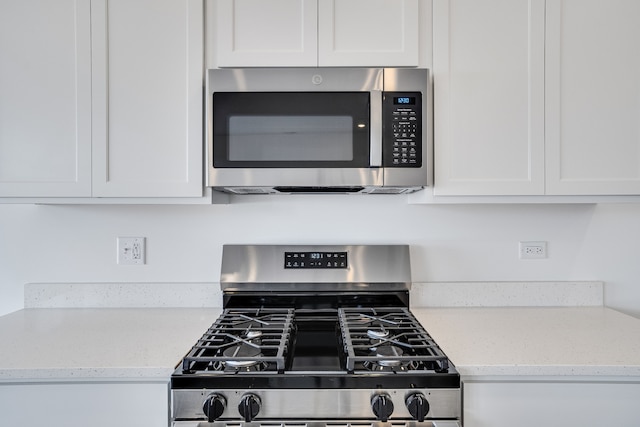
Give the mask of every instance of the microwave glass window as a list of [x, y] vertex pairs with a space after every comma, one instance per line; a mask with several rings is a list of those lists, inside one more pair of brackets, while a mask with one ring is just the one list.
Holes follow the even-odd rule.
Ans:
[[215, 167], [241, 168], [246, 167], [277, 167], [288, 168], [313, 167], [344, 168], [365, 167], [369, 166], [370, 140], [370, 96], [368, 92], [214, 92], [213, 97], [213, 163]]
[[229, 148], [228, 157], [230, 161], [353, 161], [353, 118], [348, 116], [264, 116], [233, 116], [229, 118]]

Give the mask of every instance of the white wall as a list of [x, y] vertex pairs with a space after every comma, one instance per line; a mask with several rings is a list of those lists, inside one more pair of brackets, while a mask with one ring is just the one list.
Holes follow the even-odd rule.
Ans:
[[[222, 243], [407, 243], [412, 245], [413, 281], [532, 281], [601, 280], [606, 282], [606, 304], [640, 317], [640, 258], [637, 244], [640, 240], [640, 204], [600, 205], [408, 205], [405, 196], [376, 196], [259, 196], [236, 198], [232, 204], [208, 206], [0, 205], [0, 314], [23, 308], [23, 284], [36, 282], [217, 282]], [[147, 266], [116, 265], [116, 236], [147, 236]], [[520, 240], [547, 240], [549, 257], [543, 260], [519, 260], [517, 247]]]

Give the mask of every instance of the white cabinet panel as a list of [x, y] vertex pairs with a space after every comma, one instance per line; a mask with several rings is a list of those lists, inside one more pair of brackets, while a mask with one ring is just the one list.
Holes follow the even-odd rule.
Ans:
[[465, 427], [515, 427], [566, 426], [600, 426], [637, 427], [640, 423], [640, 409], [638, 405], [640, 398], [640, 384], [636, 383], [540, 382], [523, 383], [519, 382], [466, 382], [463, 387], [464, 395], [463, 419]]
[[43, 383], [25, 384], [0, 385], [0, 412], [2, 416], [2, 425], [11, 427], [36, 425], [40, 422], [48, 427], [156, 427], [169, 426], [169, 392], [167, 383]]
[[435, 174], [434, 195], [542, 195], [544, 188], [544, 0], [434, 0], [434, 142]]
[[547, 0], [546, 44], [546, 140], [547, 194], [640, 194], [640, 24], [640, 3], [636, 0]]
[[[419, 66], [419, 0], [208, 0], [208, 26], [207, 67], [219, 67], [264, 66]], [[430, 7], [430, 0], [421, 0], [425, 9]]]
[[247, 66], [315, 66], [317, 62], [317, 0], [217, 0], [215, 4], [215, 30], [217, 43], [213, 55], [217, 56], [218, 67]]
[[90, 0], [3, 0], [0, 4], [0, 197], [59, 196], [89, 196], [91, 189], [91, 101]]
[[417, 66], [419, 62], [418, 35], [419, 20], [418, 0], [321, 0], [318, 5], [319, 34], [318, 39], [318, 63], [322, 66]]
[[203, 67], [203, 0], [93, 0], [92, 4], [93, 60], [93, 195], [99, 197], [181, 197], [202, 195], [202, 89]]

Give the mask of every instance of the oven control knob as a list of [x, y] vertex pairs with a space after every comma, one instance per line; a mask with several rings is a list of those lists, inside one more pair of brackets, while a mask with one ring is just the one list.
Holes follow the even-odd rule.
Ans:
[[371, 400], [371, 404], [372, 410], [377, 419], [383, 422], [387, 422], [390, 415], [393, 413], [394, 407], [393, 403], [389, 395], [385, 393], [379, 394], [373, 396]]
[[260, 410], [261, 404], [260, 398], [254, 394], [245, 394], [242, 398], [238, 407], [239, 412], [246, 422], [250, 422], [256, 417]]
[[207, 418], [209, 423], [213, 422], [222, 415], [225, 409], [226, 405], [226, 401], [225, 397], [221, 395], [216, 393], [212, 393], [207, 397], [203, 403], [203, 411]]
[[430, 405], [425, 396], [421, 393], [415, 393], [408, 395], [405, 401], [408, 410], [412, 417], [419, 422], [423, 422], [426, 416], [430, 409]]

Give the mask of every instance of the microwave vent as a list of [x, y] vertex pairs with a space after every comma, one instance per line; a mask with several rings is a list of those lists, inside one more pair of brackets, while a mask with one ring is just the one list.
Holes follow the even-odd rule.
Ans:
[[228, 193], [242, 195], [248, 195], [269, 194], [273, 194], [277, 192], [273, 189], [268, 187], [227, 187], [222, 190]]
[[415, 191], [417, 190], [413, 188], [391, 187], [382, 187], [378, 188], [374, 188], [369, 191], [369, 194], [401, 194], [410, 193]]

